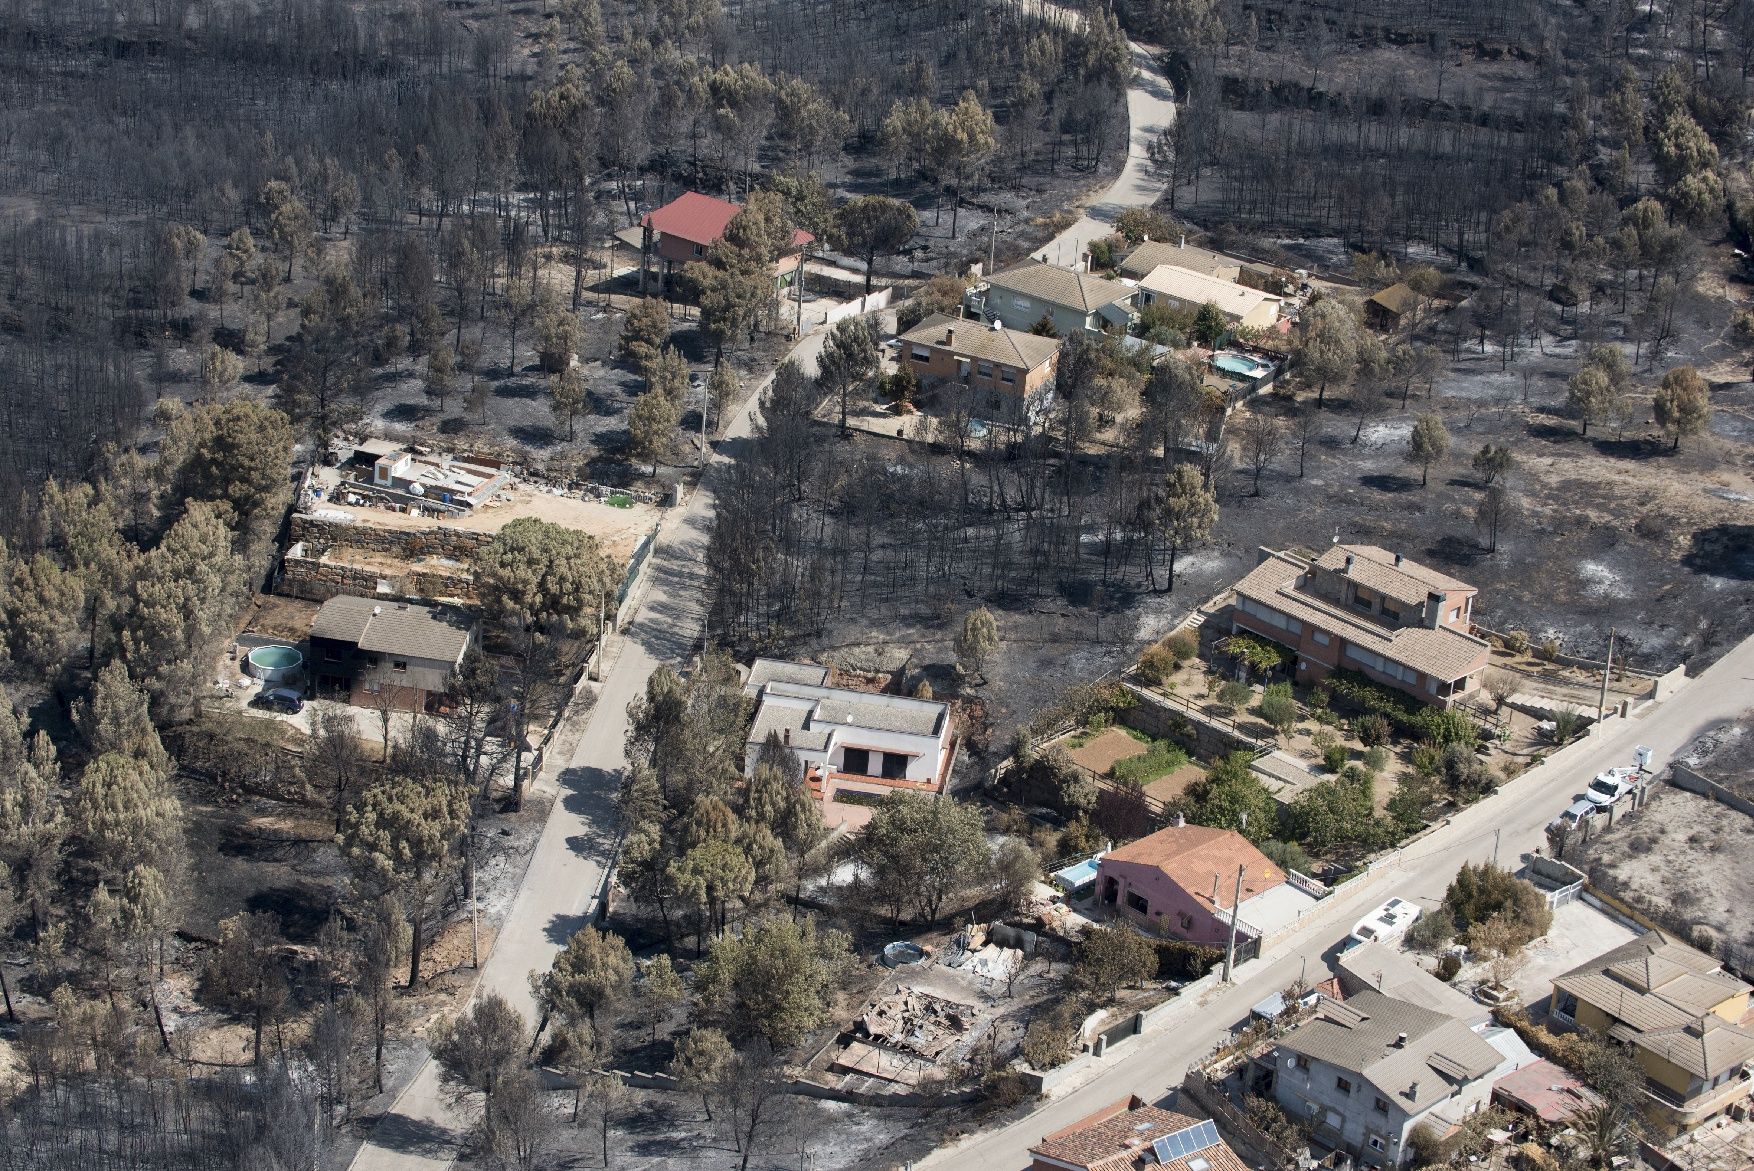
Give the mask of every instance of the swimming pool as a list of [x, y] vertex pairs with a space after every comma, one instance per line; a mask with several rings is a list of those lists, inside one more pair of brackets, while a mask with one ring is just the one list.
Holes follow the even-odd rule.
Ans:
[[1256, 378], [1270, 372], [1273, 368], [1271, 364], [1250, 357], [1246, 355], [1230, 352], [1221, 352], [1214, 355], [1211, 360], [1212, 365], [1221, 372], [1248, 379]]

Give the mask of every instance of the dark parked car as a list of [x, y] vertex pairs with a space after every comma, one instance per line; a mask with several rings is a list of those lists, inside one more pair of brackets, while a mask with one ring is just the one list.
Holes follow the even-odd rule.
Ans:
[[264, 689], [252, 702], [255, 706], [287, 714], [296, 714], [302, 711], [305, 701], [298, 691], [287, 688]]

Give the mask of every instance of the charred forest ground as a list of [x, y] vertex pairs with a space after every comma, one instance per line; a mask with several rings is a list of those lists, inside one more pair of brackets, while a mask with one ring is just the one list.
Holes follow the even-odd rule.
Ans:
[[[1648, 421], [1648, 399], [1622, 431], [1596, 426], [1586, 438], [1564, 406], [1566, 380], [1576, 365], [1573, 340], [1547, 337], [1547, 354], [1523, 354], [1507, 366], [1491, 346], [1466, 345], [1438, 378], [1432, 396], [1385, 394], [1362, 422], [1345, 392], [1328, 394], [1301, 479], [1294, 445], [1277, 458], [1253, 496], [1251, 472], [1234, 465], [1218, 473], [1219, 518], [1211, 540], [1179, 559], [1174, 593], [1152, 593], [1135, 574], [1130, 584], [1101, 587], [1101, 549], [1087, 545], [1080, 575], [1069, 581], [1015, 580], [996, 597], [972, 581], [961, 591], [872, 590], [795, 649], [842, 663], [924, 671], [938, 691], [953, 684], [953, 641], [963, 613], [987, 596], [1000, 622], [1001, 645], [983, 689], [998, 749], [1006, 732], [1067, 688], [1119, 670], [1199, 604], [1253, 567], [1258, 546], [1321, 548], [1334, 538], [1401, 550], [1478, 586], [1477, 620], [1494, 631], [1527, 630], [1537, 641], [1557, 637], [1569, 653], [1600, 656], [1613, 628], [1617, 654], [1636, 667], [1662, 671], [1683, 662], [1696, 671], [1754, 630], [1754, 527], [1746, 522], [1754, 485], [1748, 467], [1754, 428], [1754, 389], [1739, 362], [1713, 362], [1729, 308], [1722, 299], [1699, 297], [1671, 361], [1696, 358], [1714, 382], [1712, 430], [1672, 452]], [[1483, 490], [1468, 461], [1487, 442], [1510, 446], [1518, 462], [1507, 484], [1518, 509], [1488, 554], [1473, 521]], [[958, 475], [950, 454], [862, 434], [847, 443], [918, 476], [937, 475], [948, 490]], [[1413, 420], [1426, 411], [1441, 415], [1450, 434], [1450, 451], [1422, 489], [1418, 467], [1405, 458]], [[1288, 416], [1289, 402], [1271, 395], [1252, 400], [1249, 408]], [[891, 533], [878, 542], [879, 557], [894, 555], [905, 534]], [[1314, 391], [1302, 390], [1298, 409], [1313, 411]]]

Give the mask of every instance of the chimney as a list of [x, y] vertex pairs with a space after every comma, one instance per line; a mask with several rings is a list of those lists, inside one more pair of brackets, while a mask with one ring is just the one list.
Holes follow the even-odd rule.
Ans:
[[1394, 563], [1397, 568], [1401, 567], [1404, 562], [1404, 555], [1397, 551], [1394, 556]]
[[1171, 823], [1172, 828], [1181, 828], [1185, 827], [1186, 823], [1183, 813], [1178, 809], [1173, 816]]
[[1419, 1083], [1416, 1079], [1410, 1085], [1408, 1092], [1409, 1099], [1416, 1102], [1418, 1098]]
[[783, 729], [783, 743], [788, 746], [791, 744], [791, 731], [790, 727]]
[[1178, 248], [1186, 249], [1186, 239], [1185, 232], [1180, 235]]
[[1355, 560], [1354, 555], [1349, 553], [1345, 557], [1343, 572], [1349, 575], [1353, 567]]
[[945, 342], [944, 344], [948, 347], [953, 346], [955, 331], [953, 326], [951, 327], [946, 327]]
[[1445, 594], [1432, 590], [1428, 595], [1426, 606], [1426, 626], [1431, 629], [1437, 629], [1441, 623], [1445, 598]]
[[1213, 880], [1213, 889], [1211, 897], [1211, 901], [1214, 907], [1218, 907], [1218, 900], [1220, 876], [1215, 873]]
[[1405, 1032], [1400, 1032], [1397, 1037], [1395, 1044], [1396, 1048], [1404, 1048], [1408, 1039], [1408, 1034]]

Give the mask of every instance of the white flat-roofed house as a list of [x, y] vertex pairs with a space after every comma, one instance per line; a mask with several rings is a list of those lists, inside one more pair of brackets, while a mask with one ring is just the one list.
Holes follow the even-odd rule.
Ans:
[[[858, 691], [828, 685], [828, 668], [759, 658], [752, 667], [744, 689], [756, 704], [745, 752], [745, 776], [753, 774], [762, 748], [771, 735], [800, 759], [813, 794], [825, 804], [825, 818], [838, 793], [878, 795], [899, 791], [938, 795], [948, 783], [956, 746], [949, 705], [936, 701]], [[862, 824], [864, 810], [856, 809], [842, 821]]]

